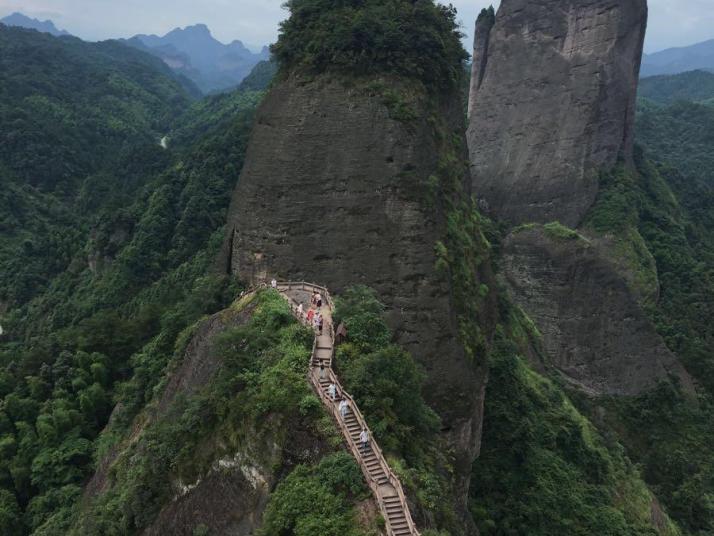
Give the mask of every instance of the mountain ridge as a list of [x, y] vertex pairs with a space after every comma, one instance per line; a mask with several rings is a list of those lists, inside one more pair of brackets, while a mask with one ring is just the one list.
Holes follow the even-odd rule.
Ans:
[[686, 46], [670, 48], [643, 56], [641, 72], [641, 78], [658, 75], [677, 74], [698, 69], [710, 71], [714, 71], [714, 38], [702, 42]]
[[15, 12], [1, 19], [0, 18], [0, 23], [4, 24], [8, 26], [13, 26], [36, 30], [44, 33], [48, 33], [57, 37], [64, 36], [70, 36], [71, 34], [65, 30], [57, 28], [51, 19], [41, 21], [41, 20], [29, 17], [19, 12]]
[[163, 36], [152, 34], [139, 34], [123, 41], [129, 45], [142, 49], [160, 58], [175, 71], [187, 76], [205, 93], [223, 91], [238, 86], [257, 63], [269, 59], [269, 52], [266, 46], [258, 53], [252, 52], [242, 41], [237, 39], [225, 44], [215, 39], [207, 25], [200, 23], [180, 28], [175, 28]]
[[[151, 34], [137, 34], [131, 37], [116, 39], [124, 44], [151, 54], [159, 58], [177, 74], [186, 78], [198, 87], [203, 94], [215, 93], [237, 88], [257, 64], [270, 59], [270, 50], [266, 44], [256, 53], [237, 38], [226, 44], [216, 39], [207, 25], [203, 22], [183, 27], [177, 27], [163, 35]], [[64, 30], [58, 29], [51, 20], [40, 21], [27, 16], [20, 12], [16, 12], [0, 20], [1, 24], [35, 30], [58, 37], [67, 37], [72, 35]]]

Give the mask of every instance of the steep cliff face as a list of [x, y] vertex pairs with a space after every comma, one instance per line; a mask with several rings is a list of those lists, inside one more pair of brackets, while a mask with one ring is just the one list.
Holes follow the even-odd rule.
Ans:
[[646, 0], [503, 0], [492, 29], [477, 28], [474, 63], [483, 73], [472, 80], [468, 137], [475, 193], [487, 201], [495, 217], [517, 223], [559, 221], [571, 227], [579, 225], [598, 194], [598, 170], [613, 166], [618, 158], [631, 158], [636, 89], [647, 17]]
[[[388, 320], [398, 339], [424, 366], [429, 376], [426, 396], [441, 416], [455, 447], [463, 501], [468, 479], [468, 467], [478, 451], [486, 376], [476, 357], [468, 358], [459, 339], [448, 278], [436, 273], [436, 244], [443, 239], [446, 223], [438, 202], [430, 202], [429, 180], [441, 163], [431, 116], [435, 113], [453, 128], [446, 136], [458, 135], [459, 99], [451, 99], [447, 109], [431, 110], [421, 89], [399, 87], [409, 121], [393, 120], [394, 107], [385, 106], [383, 94], [371, 94], [363, 81], [350, 88], [325, 76], [309, 82], [291, 78], [274, 86], [258, 113], [246, 163], [230, 211], [225, 267], [242, 279], [254, 282], [273, 275], [283, 279], [317, 281], [337, 292], [362, 283], [377, 290], [388, 311]], [[486, 311], [482, 324], [487, 332], [494, 316]], [[467, 191], [467, 180], [460, 186]]]
[[[647, 13], [646, 0], [569, 0], [563, 3], [550, 0], [503, 0], [494, 22], [483, 13], [477, 25], [468, 136], [474, 194], [481, 198], [496, 217], [511, 223], [547, 224], [552, 234], [579, 235], [567, 229], [581, 227], [598, 197], [600, 181], [624, 160], [623, 173], [635, 173], [633, 154], [634, 102]], [[554, 240], [539, 226], [525, 231], [516, 229], [504, 242], [503, 271], [512, 297], [536, 323], [553, 364], [575, 384], [590, 394], [638, 394], [674, 373], [687, 387], [692, 381], [663, 342], [640, 304], [655, 302], [658, 292], [656, 266], [638, 235], [600, 236], [589, 228], [582, 233], [590, 238]]]
[[671, 375], [678, 378], [685, 389], [693, 389], [692, 381], [673, 353], [668, 349], [640, 306], [637, 297], [620, 275], [620, 271], [597, 245], [575, 233], [560, 237], [540, 226], [510, 234], [503, 247], [503, 273], [515, 300], [529, 315], [540, 329], [544, 344], [554, 366], [576, 387], [592, 395], [635, 395], [652, 388], [661, 380]]
[[482, 84], [486, 69], [488, 57], [488, 50], [490, 38], [490, 33], [495, 23], [495, 14], [492, 7], [491, 8], [482, 10], [477, 19], [475, 27], [472, 63], [471, 83], [469, 96], [468, 107], [469, 117], [475, 107], [478, 94]]

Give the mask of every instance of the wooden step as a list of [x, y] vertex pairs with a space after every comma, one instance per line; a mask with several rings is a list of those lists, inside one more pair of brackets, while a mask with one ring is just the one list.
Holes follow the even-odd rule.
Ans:
[[[372, 436], [367, 449], [363, 449], [359, 437], [360, 433], [366, 426], [365, 422], [355, 414], [356, 408], [350, 407], [347, 414], [343, 418], [340, 414], [336, 419], [344, 421], [343, 433], [347, 441], [357, 448], [358, 455], [357, 460], [365, 474], [370, 475], [379, 486], [390, 484], [389, 469], [384, 459], [375, 452]], [[387, 521], [390, 534], [394, 536], [418, 536], [417, 532], [409, 528], [410, 519], [408, 507], [402, 504], [398, 495], [392, 495], [387, 497], [382, 497], [380, 508]], [[328, 374], [332, 369], [332, 364], [334, 348], [334, 342], [329, 326], [327, 332], [320, 335], [315, 334], [315, 348], [309, 360], [310, 373], [318, 375], [321, 364]], [[329, 387], [334, 381], [327, 376], [323, 378], [317, 377], [319, 390], [326, 395], [328, 399], [323, 398], [323, 403], [329, 408], [334, 408], [334, 404], [343, 400], [342, 387], [339, 383], [335, 383], [337, 394], [333, 401], [329, 395]], [[300, 290], [309, 292], [316, 289], [321, 293], [326, 293], [325, 289], [318, 289], [313, 285], [305, 283], [298, 285], [278, 285], [279, 290], [291, 306], [294, 316], [298, 317], [295, 302], [287, 293], [291, 290]], [[325, 298], [323, 306], [327, 312], [331, 312], [330, 303]], [[297, 318], [302, 322], [309, 325], [304, 318]]]

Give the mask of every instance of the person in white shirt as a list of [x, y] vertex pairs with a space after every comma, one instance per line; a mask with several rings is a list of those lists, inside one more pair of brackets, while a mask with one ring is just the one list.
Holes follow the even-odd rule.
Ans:
[[363, 452], [367, 450], [369, 446], [369, 433], [368, 431], [365, 427], [360, 434], [359, 438]]
[[277, 289], [277, 283], [276, 279], [273, 278], [271, 281], [271, 286], [273, 289]]
[[314, 316], [313, 322], [313, 326], [316, 332], [317, 331], [319, 330], [321, 315], [322, 314], [318, 313]]
[[343, 399], [340, 403], [339, 405], [339, 409], [340, 413], [343, 418], [343, 419], [347, 417], [348, 411], [349, 406], [347, 401]]
[[328, 388], [328, 393], [332, 400], [335, 401], [337, 396], [336, 385], [333, 383], [331, 383]]

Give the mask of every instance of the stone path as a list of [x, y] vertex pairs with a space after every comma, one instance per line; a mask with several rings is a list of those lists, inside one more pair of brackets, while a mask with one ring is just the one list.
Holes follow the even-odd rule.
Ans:
[[[289, 302], [294, 315], [303, 323], [307, 323], [305, 316], [298, 313], [298, 307], [302, 302], [305, 314], [309, 310], [310, 302], [313, 291], [319, 292], [323, 298], [322, 314], [324, 319], [323, 334], [316, 333], [309, 370], [309, 378], [313, 388], [338, 425], [352, 454], [357, 461], [378, 504], [385, 521], [385, 525], [389, 536], [419, 535], [411, 516], [401, 483], [389, 466], [370, 430], [370, 442], [368, 448], [363, 449], [359, 440], [361, 431], [369, 429], [365, 420], [354, 400], [342, 387], [332, 367], [334, 354], [334, 327], [332, 322], [333, 304], [328, 290], [320, 286], [302, 282], [278, 283], [278, 289], [283, 297]], [[349, 405], [345, 416], [341, 415], [338, 404], [345, 399]], [[335, 385], [335, 398], [330, 395], [330, 385]], [[321, 378], [320, 370], [321, 363], [325, 367]]]

